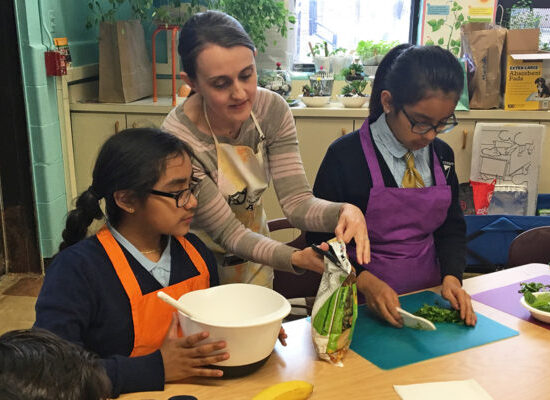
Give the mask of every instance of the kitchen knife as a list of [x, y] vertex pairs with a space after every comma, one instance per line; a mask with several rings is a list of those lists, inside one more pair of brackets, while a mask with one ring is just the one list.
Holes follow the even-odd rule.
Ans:
[[404, 326], [414, 329], [421, 330], [435, 330], [437, 329], [434, 324], [430, 321], [426, 319], [412, 314], [404, 310], [397, 306], [397, 311], [402, 317]]

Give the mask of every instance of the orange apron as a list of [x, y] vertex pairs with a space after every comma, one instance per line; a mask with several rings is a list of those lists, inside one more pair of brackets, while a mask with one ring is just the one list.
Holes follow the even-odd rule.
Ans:
[[[171, 324], [174, 308], [158, 298], [156, 291], [143, 295], [138, 282], [120, 246], [105, 226], [97, 234], [98, 239], [104, 248], [121, 282], [130, 301], [134, 330], [134, 346], [130, 357], [146, 355], [158, 350], [161, 346]], [[204, 259], [190, 242], [183, 237], [176, 237], [181, 245], [189, 256], [193, 264], [199, 271], [198, 275], [176, 284], [159, 289], [176, 299], [186, 293], [196, 290], [208, 288], [210, 276]]]

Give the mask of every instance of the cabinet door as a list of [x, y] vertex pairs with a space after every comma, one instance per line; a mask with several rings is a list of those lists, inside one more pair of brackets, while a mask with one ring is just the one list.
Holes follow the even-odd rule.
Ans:
[[455, 168], [459, 183], [465, 182], [469, 182], [472, 153], [472, 149], [473, 135], [475, 126], [475, 122], [470, 120], [462, 122], [450, 132], [438, 135], [439, 138], [449, 144], [453, 150], [455, 159]]
[[354, 126], [353, 130], [355, 131], [360, 129], [362, 126], [366, 118], [362, 119], [355, 119], [354, 122]]
[[126, 124], [128, 128], [140, 128], [144, 127], [153, 128], [160, 128], [160, 127], [166, 116], [165, 114], [126, 114]]
[[75, 171], [77, 193], [79, 194], [88, 188], [92, 181], [92, 173], [94, 164], [100, 148], [107, 138], [116, 133], [126, 128], [126, 114], [97, 113], [88, 113], [72, 112], [71, 117]]
[[311, 186], [313, 185], [317, 172], [329, 146], [335, 140], [344, 135], [353, 131], [354, 124], [352, 119], [338, 118], [297, 118], [296, 123], [300, 151], [306, 175]]
[[[296, 123], [299, 146], [302, 160], [308, 181], [312, 187], [319, 167], [319, 166], [330, 144], [335, 140], [345, 134], [350, 133], [353, 129], [353, 119], [339, 118], [297, 118]], [[268, 219], [279, 218], [284, 216], [281, 210], [272, 184], [263, 196], [264, 205]]]

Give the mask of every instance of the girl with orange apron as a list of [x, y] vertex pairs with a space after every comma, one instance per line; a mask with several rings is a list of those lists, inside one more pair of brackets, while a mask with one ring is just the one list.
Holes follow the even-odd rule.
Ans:
[[[138, 282], [121, 248], [109, 230], [105, 227], [98, 232], [96, 236], [105, 250], [130, 301], [134, 331], [134, 344], [131, 357], [146, 355], [159, 349], [168, 331], [174, 312], [174, 308], [158, 298], [156, 291], [143, 295]], [[161, 290], [176, 299], [188, 292], [195, 290], [209, 288], [209, 271], [203, 258], [188, 240], [184, 237], [177, 237], [178, 241], [189, 256], [192, 262], [199, 272], [199, 275], [173, 285], [162, 288]]]

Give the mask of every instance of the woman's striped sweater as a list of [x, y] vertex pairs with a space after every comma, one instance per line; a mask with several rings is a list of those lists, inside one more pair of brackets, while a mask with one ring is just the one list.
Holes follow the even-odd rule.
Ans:
[[[215, 242], [227, 251], [245, 259], [271, 266], [276, 269], [294, 271], [291, 262], [291, 254], [295, 249], [247, 229], [235, 216], [223, 195], [218, 191], [217, 180], [217, 158], [215, 144], [210, 134], [200, 131], [184, 112], [184, 103], [171, 111], [162, 125], [163, 129], [179, 137], [191, 146], [195, 154], [193, 166], [195, 176], [201, 180], [198, 207], [191, 228], [204, 230]], [[333, 232], [337, 223], [339, 211], [343, 203], [333, 203], [314, 197], [306, 178], [299, 151], [294, 120], [290, 109], [283, 97], [259, 87], [253, 106], [253, 111], [266, 137], [266, 157], [268, 168], [268, 174], [271, 178], [283, 212], [293, 226], [305, 231]], [[219, 142], [250, 147], [256, 151], [259, 141], [259, 136], [253, 121], [250, 117], [243, 125], [237, 138], [218, 137]]]

